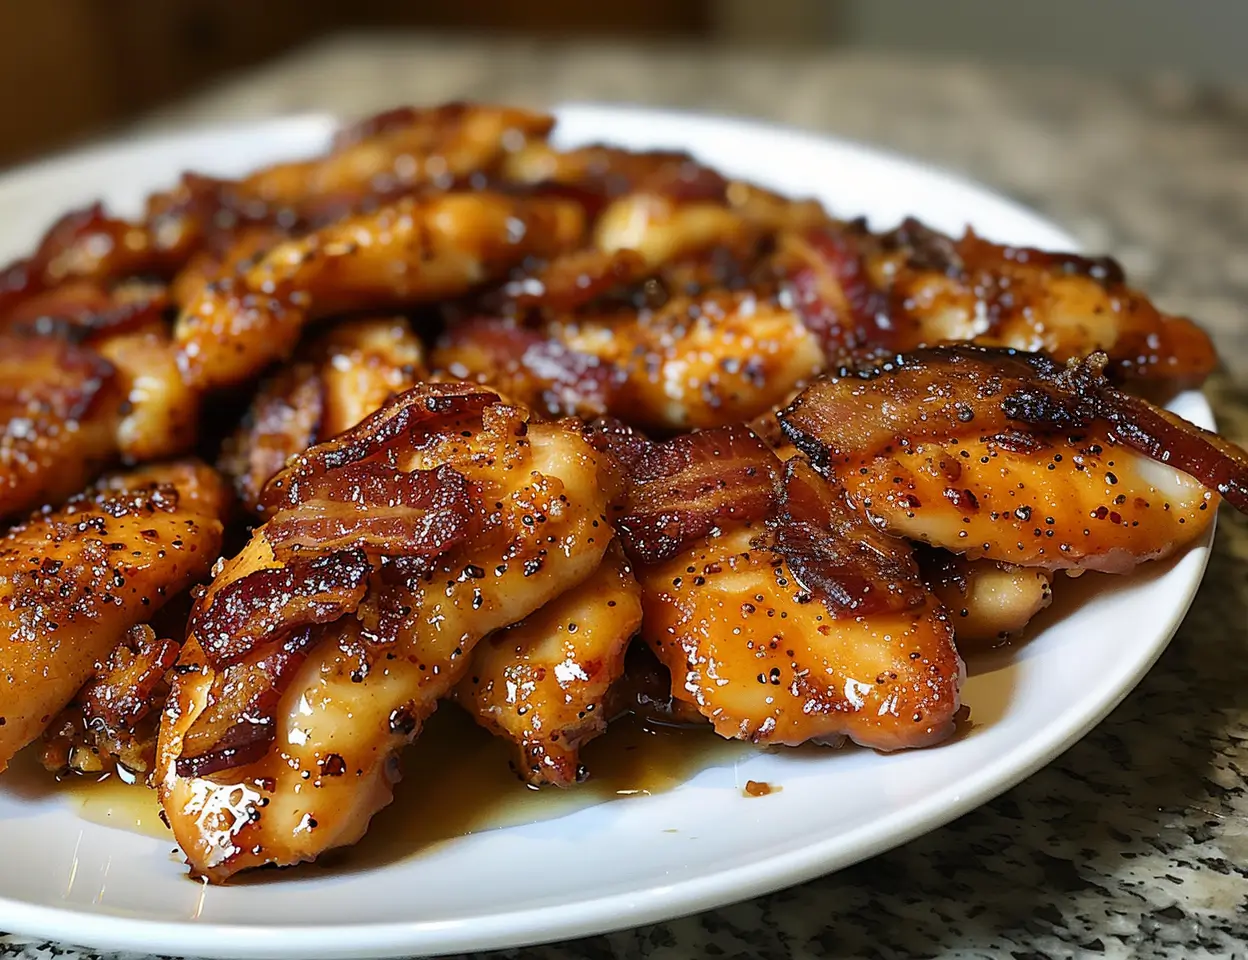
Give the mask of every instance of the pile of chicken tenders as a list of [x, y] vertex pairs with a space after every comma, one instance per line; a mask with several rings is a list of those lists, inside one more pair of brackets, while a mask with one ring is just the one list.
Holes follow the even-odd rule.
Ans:
[[218, 883], [249, 867], [299, 863], [360, 839], [401, 773], [403, 749], [447, 700], [514, 747], [514, 770], [531, 784], [571, 787], [590, 776], [577, 751], [618, 716], [638, 710], [760, 744], [845, 743], [887, 750], [934, 745], [954, 734], [965, 670], [958, 646], [993, 644], [1017, 632], [1063, 588], [1060, 573], [1124, 573], [1203, 538], [1221, 500], [1248, 510], [1248, 455], [1156, 404], [1201, 382], [1217, 363], [1209, 338], [1189, 320], [1158, 311], [1110, 261], [997, 245], [972, 233], [948, 237], [910, 219], [886, 233], [723, 175], [682, 153], [551, 146], [552, 116], [506, 107], [460, 104], [392, 110], [341, 130], [325, 154], [226, 180], [189, 173], [130, 222], [95, 206], [66, 214], [0, 281], [0, 768], [30, 744], [51, 775], [122, 776], [151, 786], [194, 876]]

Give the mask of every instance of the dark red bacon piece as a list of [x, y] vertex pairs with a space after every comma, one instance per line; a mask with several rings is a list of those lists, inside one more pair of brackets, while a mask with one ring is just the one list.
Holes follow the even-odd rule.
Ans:
[[786, 282], [787, 291], [802, 322], [817, 338], [832, 363], [844, 362], [855, 356], [887, 348], [898, 340], [887, 294], [874, 286], [869, 275], [866, 246], [871, 240], [864, 230], [851, 227], [840, 231], [824, 228], [813, 229], [798, 237], [787, 237], [783, 253], [796, 265], [789, 269]]
[[411, 450], [439, 428], [455, 421], [475, 417], [478, 421], [485, 408], [501, 402], [497, 394], [482, 387], [466, 383], [425, 383], [392, 398], [382, 407], [348, 431], [303, 453], [269, 481], [260, 497], [260, 506], [266, 510], [297, 506], [312, 492], [318, 489], [323, 475], [364, 460], [382, 457], [405, 445]]
[[475, 497], [466, 478], [446, 464], [430, 470], [397, 470], [380, 461], [367, 461], [342, 467], [300, 487], [302, 497], [298, 505], [276, 511], [264, 528], [279, 558], [303, 551], [362, 550], [370, 557], [397, 556], [431, 559], [463, 539], [476, 518]]
[[928, 599], [909, 543], [877, 531], [845, 502], [843, 494], [817, 473], [807, 460], [796, 456], [785, 463], [777, 516], [770, 524], [772, 535], [769, 544], [784, 560], [803, 588], [818, 594], [833, 617], [854, 617], [897, 612], [922, 606]]
[[137, 328], [162, 319], [170, 300], [163, 286], [137, 285], [131, 290], [109, 291], [94, 281], [78, 280], [65, 283], [27, 298], [13, 308], [4, 320], [7, 330], [18, 335], [53, 336], [79, 343]]
[[140, 625], [131, 629], [100, 670], [84, 687], [79, 696], [83, 715], [90, 721], [97, 721], [112, 729], [131, 727], [140, 720], [156, 705], [153, 694], [164, 682], [165, 675], [176, 661], [181, 645], [171, 639], [158, 637], [149, 625]]
[[200, 777], [238, 767], [263, 757], [276, 735], [276, 711], [283, 690], [294, 673], [302, 664], [318, 638], [317, 632], [310, 626], [285, 635], [257, 657], [233, 664], [218, 672], [209, 691], [207, 707], [186, 733], [181, 754], [176, 761], [176, 773], [183, 777]]
[[608, 253], [593, 248], [570, 253], [554, 259], [511, 280], [501, 288], [500, 309], [522, 310], [540, 308], [560, 313], [573, 311], [619, 288], [636, 283], [651, 271], [643, 256], [627, 248]]
[[622, 545], [634, 563], [653, 563], [669, 559], [692, 541], [730, 525], [761, 521], [769, 516], [774, 505], [775, 457], [763, 442], [746, 426], [730, 426], [680, 436], [648, 447], [634, 465], [626, 513], [616, 522]]
[[623, 377], [622, 371], [594, 356], [577, 351], [511, 317], [474, 317], [454, 322], [441, 338], [432, 358], [433, 365], [455, 376], [481, 379], [516, 400], [550, 417], [577, 416], [587, 419], [602, 414], [610, 407], [616, 388]]
[[869, 362], [883, 353], [902, 352], [950, 341], [1046, 350], [1062, 361], [1086, 356], [1102, 348], [1109, 354], [1111, 373], [1119, 378], [1159, 383], [1169, 388], [1198, 384], [1217, 364], [1213, 346], [1207, 335], [1188, 319], [1163, 313], [1126, 283], [1121, 266], [1110, 257], [1094, 258], [991, 243], [969, 230], [958, 240], [939, 232], [911, 218], [885, 234], [871, 234], [861, 220], [782, 237], [780, 270], [799, 315], [821, 342], [832, 363]]
[[611, 417], [600, 417], [581, 425], [581, 433], [595, 450], [611, 455], [620, 465], [625, 473], [631, 474], [643, 456], [653, 447], [653, 443], [641, 432], [619, 420]]
[[357, 609], [366, 592], [373, 565], [361, 549], [339, 551], [320, 556], [294, 557], [281, 566], [257, 570], [206, 595], [193, 612], [188, 630], [198, 639], [209, 662], [219, 668], [239, 661], [278, 636], [283, 636], [311, 625], [332, 622]]

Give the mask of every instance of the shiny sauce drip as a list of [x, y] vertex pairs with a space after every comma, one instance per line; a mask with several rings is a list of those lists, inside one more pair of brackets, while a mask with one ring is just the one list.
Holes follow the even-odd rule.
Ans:
[[613, 723], [604, 734], [581, 749], [581, 760], [590, 772], [590, 780], [568, 789], [530, 787], [518, 778], [509, 765], [512, 756], [507, 744], [478, 727], [462, 710], [443, 704], [403, 758], [404, 779], [396, 786], [394, 802], [375, 817], [368, 833], [360, 843], [321, 859], [329, 865], [371, 866], [390, 862], [439, 842], [494, 829], [551, 820], [612, 800], [669, 791], [705, 768], [730, 763], [753, 749], [745, 743], [723, 740], [707, 728], [664, 726], [626, 717]]
[[[394, 801], [375, 817], [364, 840], [352, 847], [328, 852], [314, 865], [295, 869], [361, 869], [399, 860], [439, 842], [494, 829], [555, 819], [605, 802], [666, 792], [708, 767], [726, 765], [753, 752], [751, 745], [717, 737], [709, 727], [668, 726], [625, 716], [612, 724], [604, 735], [582, 748], [582, 761], [591, 773], [589, 781], [569, 789], [531, 788], [510, 769], [511, 753], [507, 744], [481, 729], [461, 709], [446, 703], [431, 717], [419, 738], [402, 756], [403, 780], [396, 785]], [[81, 818], [90, 822], [169, 840], [173, 837], [162, 821], [155, 791], [140, 784], [128, 784], [113, 774], [97, 781], [78, 777], [56, 786], [40, 768], [28, 772], [49, 784], [50, 790], [68, 791]], [[248, 883], [246, 874], [231, 882]], [[268, 871], [260, 871], [256, 881], [268, 876]]]

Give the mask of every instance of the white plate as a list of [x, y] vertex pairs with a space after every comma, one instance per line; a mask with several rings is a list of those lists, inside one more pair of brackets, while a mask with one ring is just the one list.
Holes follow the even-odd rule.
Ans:
[[[790, 885], [858, 861], [933, 829], [1000, 793], [1058, 755], [1105, 716], [1152, 666], [1188, 608], [1208, 557], [1207, 542], [1170, 563], [1153, 567], [1092, 594], [1015, 651], [974, 668], [964, 693], [976, 724], [967, 736], [937, 749], [886, 756], [866, 751], [744, 753], [698, 773], [667, 793], [619, 799], [536, 822], [476, 833], [365, 870], [268, 873], [262, 881], [208, 890], [186, 879], [165, 841], [83, 821], [65, 796], [0, 780], [0, 929], [114, 949], [232, 957], [332, 957], [426, 954], [517, 945], [595, 933], [694, 912]], [[622, 108], [574, 106], [559, 111], [562, 142], [611, 141], [634, 147], [684, 147], [722, 169], [792, 193], [816, 196], [841, 213], [864, 213], [883, 226], [911, 213], [944, 230], [959, 231], [968, 222], [990, 238], [1073, 250], [1073, 238], [1030, 212], [946, 173], [858, 146], [745, 122]], [[0, 256], [25, 250], [48, 220], [73, 204], [101, 197], [118, 209], [135, 210], [146, 192], [172, 182], [185, 168], [234, 175], [267, 160], [314, 152], [324, 144], [333, 124], [326, 118], [293, 119], [106, 147], [39, 164], [0, 180]], [[1175, 410], [1207, 426], [1212, 417], [1203, 397], [1181, 396]], [[747, 778], [781, 785], [783, 790], [759, 799], [742, 796]]]

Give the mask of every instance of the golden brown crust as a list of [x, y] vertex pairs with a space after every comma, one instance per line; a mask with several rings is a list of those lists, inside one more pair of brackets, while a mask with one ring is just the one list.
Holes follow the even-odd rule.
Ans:
[[485, 728], [515, 744], [515, 771], [530, 784], [568, 787], [593, 775], [580, 764], [579, 748], [605, 731], [610, 718], [609, 691], [623, 675], [626, 649], [641, 623], [641, 592], [629, 564], [617, 547], [610, 549], [595, 574], [519, 622], [484, 639], [473, 651], [471, 667], [455, 689], [454, 697]]
[[45, 503], [57, 503], [82, 488], [116, 456], [116, 430], [121, 415], [122, 389], [113, 366], [88, 349], [58, 338], [0, 335], [0, 517], [10, 517]]
[[828, 476], [843, 484], [862, 513], [890, 532], [960, 553], [1018, 565], [1123, 572], [1199, 538], [1211, 521], [1218, 494], [1248, 507], [1248, 456], [1214, 436], [1110, 385], [1103, 375], [1104, 355], [1065, 367], [1041, 355], [966, 346], [917, 350], [870, 371], [821, 378], [779, 415], [787, 435]]
[[220, 548], [227, 491], [217, 475], [204, 465], [188, 461], [153, 467], [105, 478], [99, 485], [55, 511], [38, 514], [13, 528], [0, 542], [0, 672], [0, 764], [7, 763], [17, 749], [36, 738], [56, 713], [64, 707], [133, 625], [150, 617], [168, 598], [206, 575]]
[[[327, 549], [308, 537], [292, 544], [280, 531], [282, 512], [257, 529], [246, 549], [223, 566], [200, 602], [175, 680], [158, 750], [158, 779], [165, 811], [195, 874], [218, 882], [251, 865], [309, 860], [327, 848], [358, 840], [373, 813], [389, 800], [396, 751], [415, 736], [424, 720], [467, 670], [472, 649], [482, 636], [523, 618], [595, 571], [611, 539], [605, 491], [611, 489], [606, 464], [571, 425], [528, 424], [526, 413], [470, 385], [432, 384], [406, 392], [351, 431], [298, 457], [268, 487], [265, 495], [285, 508], [319, 497], [362, 467], [377, 471], [375, 481], [360, 484], [365, 499], [339, 499]], [[266, 631], [267, 641], [213, 652], [201, 646], [201, 631], [233, 585], [262, 572], [321, 557], [330, 562], [327, 574], [343, 572], [333, 555], [352, 548], [366, 554], [372, 572], [362, 601], [352, 585], [328, 584], [328, 597], [288, 598], [283, 582], [245, 606], [258, 618], [288, 611], [298, 614]], [[372, 497], [408, 477], [446, 470], [465, 478], [459, 506], [475, 519], [443, 539], [436, 524], [376, 544], [369, 538], [377, 512]], [[307, 599], [319, 606], [318, 622], [306, 627]]]
[[789, 234], [784, 239], [794, 300], [834, 362], [851, 361], [858, 355], [898, 353], [953, 340], [1048, 353], [1060, 361], [1083, 358], [1099, 350], [1107, 353], [1114, 371], [1127, 378], [1163, 382], [1175, 389], [1200, 384], [1217, 363], [1210, 338], [1189, 320], [1161, 313], [1142, 294], [1126, 285], [1121, 267], [1110, 258], [1092, 258], [992, 244], [968, 230], [961, 239], [947, 237], [910, 218], [889, 234], [872, 235], [856, 224]]
[[190, 384], [202, 388], [228, 386], [257, 375], [270, 361], [290, 355], [307, 320], [343, 312], [397, 308], [464, 294], [482, 284], [503, 278], [508, 270], [530, 256], [550, 256], [577, 245], [584, 230], [583, 212], [577, 204], [559, 199], [520, 199], [485, 192], [404, 198], [371, 213], [349, 217], [301, 237], [281, 242], [250, 266], [207, 287], [183, 308], [176, 327], [183, 370]]

